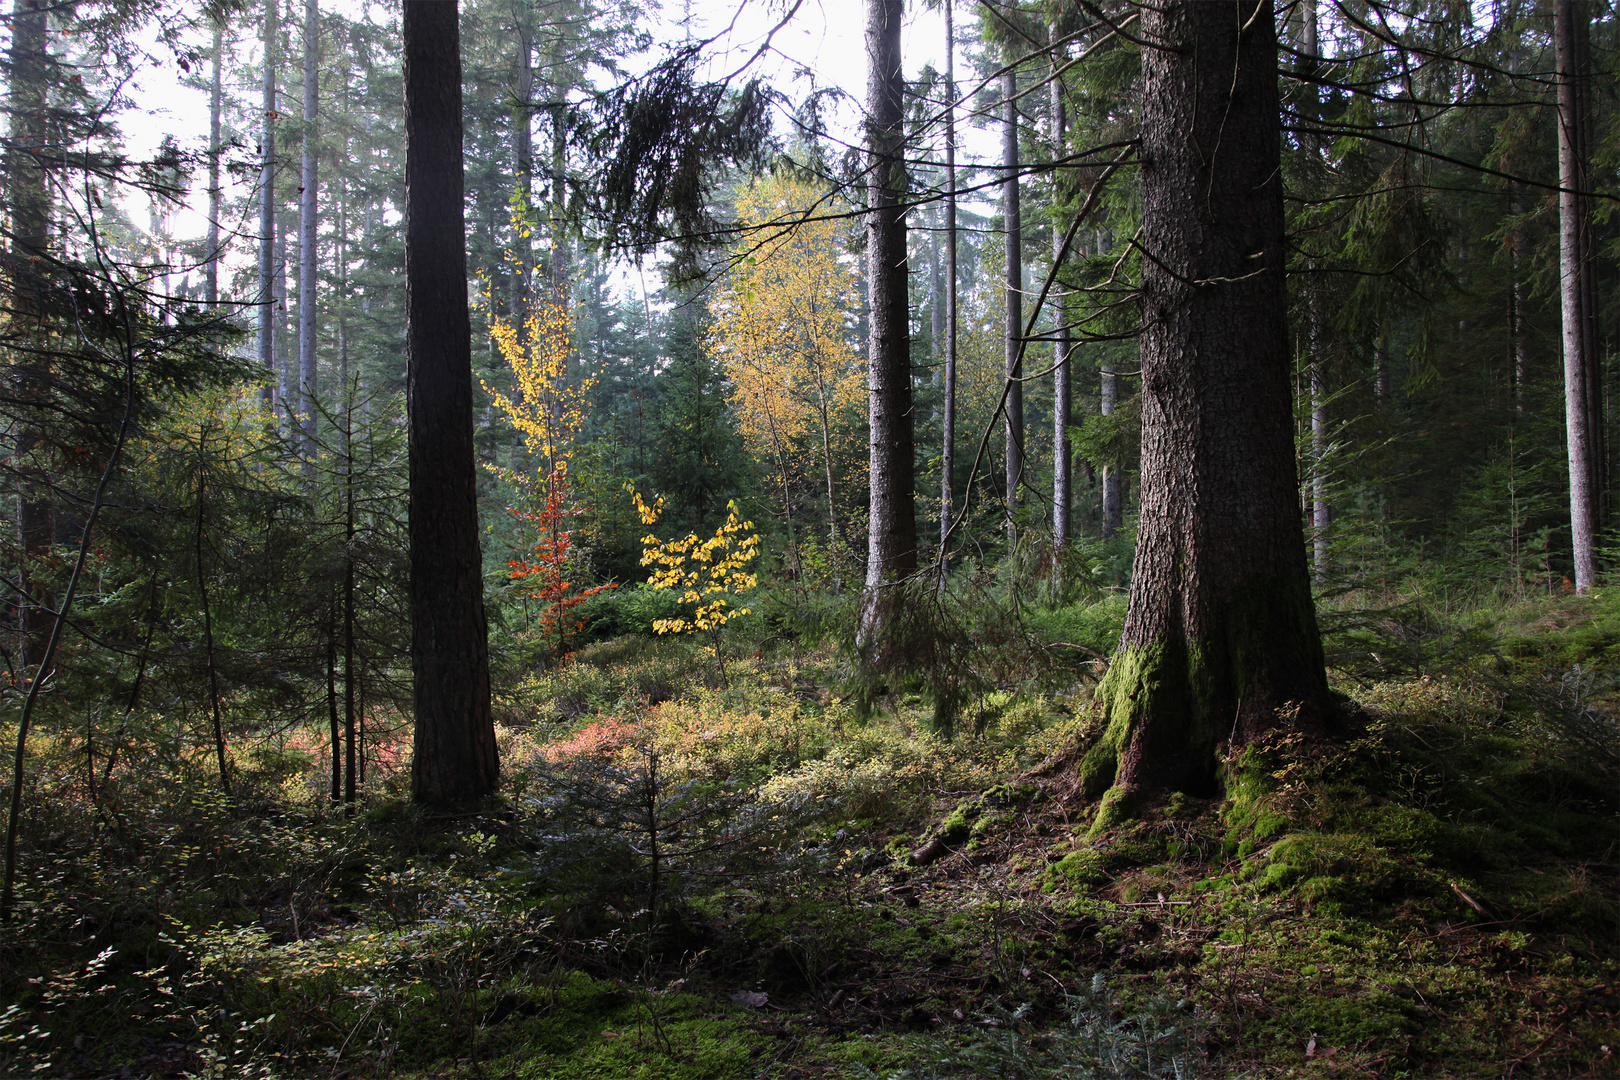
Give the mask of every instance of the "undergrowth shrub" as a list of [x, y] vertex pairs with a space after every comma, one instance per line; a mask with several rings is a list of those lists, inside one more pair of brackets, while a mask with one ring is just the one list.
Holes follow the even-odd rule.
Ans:
[[951, 1077], [994, 1077], [1016, 1080], [1188, 1080], [1212, 1075], [1202, 1043], [1206, 1023], [1199, 1009], [1189, 1000], [1158, 996], [1129, 1012], [1123, 1010], [1101, 972], [1082, 993], [1066, 995], [1067, 1023], [1038, 1029], [1031, 1021], [1033, 1010], [1026, 1004], [1011, 1010], [993, 1005], [984, 1012], [982, 1027], [967, 1029], [957, 1040], [942, 1036], [912, 1036], [905, 1045], [916, 1065], [881, 1075], [862, 1065], [859, 1074], [872, 1080], [944, 1080]]
[[794, 824], [790, 814], [755, 801], [749, 788], [736, 782], [672, 773], [643, 725], [636, 728], [639, 739], [627, 739], [627, 730], [607, 730], [580, 743], [574, 751], [535, 758], [524, 820], [535, 883], [581, 928], [599, 927], [605, 916], [621, 921], [625, 929], [642, 929], [649, 947], [669, 910], [681, 906], [695, 883], [756, 876], [768, 871]]

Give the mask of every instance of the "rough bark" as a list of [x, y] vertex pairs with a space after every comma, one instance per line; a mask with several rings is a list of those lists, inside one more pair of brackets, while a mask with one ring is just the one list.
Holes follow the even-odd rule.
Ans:
[[866, 133], [868, 160], [867, 204], [869, 309], [869, 554], [860, 638], [864, 646], [881, 635], [886, 605], [882, 602], [884, 586], [910, 575], [917, 567], [917, 540], [914, 515], [913, 426], [909, 336], [906, 232], [902, 202], [905, 184], [901, 32], [904, 13], [904, 0], [868, 0], [866, 39], [868, 74]]
[[1588, 592], [1596, 578], [1596, 536], [1599, 529], [1604, 489], [1600, 382], [1593, 297], [1591, 216], [1589, 203], [1590, 159], [1587, 139], [1589, 90], [1582, 60], [1584, 38], [1591, 17], [1588, 8], [1577, 0], [1557, 0], [1554, 10], [1558, 83], [1559, 153], [1560, 289], [1571, 527], [1576, 593]]
[[275, 173], [276, 59], [278, 48], [278, 32], [277, 28], [279, 0], [265, 0], [260, 186], [259, 191], [258, 314], [258, 358], [269, 379], [263, 391], [263, 399], [267, 405], [275, 403], [279, 384], [276, 348], [276, 310], [279, 304], [276, 276], [276, 208], [274, 188]]
[[317, 137], [319, 29], [317, 0], [305, 0], [305, 18], [303, 34], [303, 114], [300, 207], [298, 343], [299, 406], [301, 425], [301, 449], [306, 461], [306, 475], [311, 477], [316, 449], [316, 399], [318, 395], [317, 328], [318, 300], [317, 266], [318, 246], [318, 146]]
[[404, 80], [406, 120], [406, 268], [410, 495], [409, 508], [416, 721], [412, 778], [414, 800], [435, 806], [458, 803], [493, 793], [499, 775], [492, 718], [478, 528], [471, 392], [471, 347], [463, 202], [461, 75], [458, 4], [441, 0], [407, 0], [403, 7]]
[[1130, 812], [1138, 795], [1161, 790], [1211, 791], [1217, 786], [1217, 746], [1243, 746], [1279, 728], [1326, 731], [1332, 715], [1307, 569], [1295, 479], [1284, 273], [1285, 264], [1275, 26], [1269, 0], [1214, 3], [1182, 0], [1145, 10], [1141, 32], [1155, 47], [1143, 49], [1142, 160], [1142, 330], [1142, 499], [1129, 611], [1118, 651], [1099, 693], [1109, 717], [1104, 735], [1082, 761], [1082, 782], [1089, 795], [1109, 790], [1093, 827], [1103, 830]]
[[1024, 431], [1021, 342], [1023, 334], [1022, 234], [1019, 177], [1018, 117], [1015, 73], [1010, 69], [1002, 76], [1003, 118], [1003, 196], [1005, 251], [1005, 372], [1010, 383], [1005, 406], [1005, 444], [1007, 529], [1009, 544], [1015, 539], [1024, 468]]

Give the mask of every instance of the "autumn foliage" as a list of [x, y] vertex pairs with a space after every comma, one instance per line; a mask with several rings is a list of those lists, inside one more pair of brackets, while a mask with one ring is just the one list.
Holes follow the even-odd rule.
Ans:
[[520, 323], [495, 314], [491, 319], [490, 334], [513, 374], [514, 388], [510, 394], [482, 382], [495, 406], [522, 435], [528, 451], [539, 456], [544, 475], [550, 476], [566, 459], [566, 451], [583, 426], [586, 407], [594, 380], [587, 377], [570, 386], [567, 377], [569, 359], [573, 354], [571, 313], [561, 294], [538, 300]]
[[[752, 521], [741, 521], [735, 501], [728, 504], [728, 518], [711, 537], [704, 539], [694, 532], [682, 538], [665, 541], [651, 533], [643, 538], [642, 566], [655, 567], [647, 582], [652, 588], [680, 590], [682, 602], [696, 605], [691, 616], [655, 620], [653, 627], [657, 634], [705, 632], [711, 640], [710, 650], [724, 679], [724, 662], [720, 649], [722, 628], [732, 619], [750, 613], [750, 609], [733, 605], [736, 596], [757, 586], [757, 576], [746, 568], [757, 557], [760, 539]], [[630, 492], [644, 524], [655, 525], [663, 505], [662, 497], [649, 505], [632, 486]]]
[[583, 631], [583, 622], [572, 614], [577, 607], [596, 594], [619, 586], [610, 584], [581, 589], [569, 578], [574, 554], [572, 531], [564, 527], [568, 519], [579, 514], [579, 509], [570, 502], [566, 460], [553, 469], [547, 480], [544, 508], [537, 513], [513, 510], [513, 515], [537, 525], [540, 535], [526, 557], [508, 562], [511, 580], [520, 583], [527, 596], [541, 604], [540, 620], [542, 639], [554, 640], [556, 655], [564, 655], [573, 636]]

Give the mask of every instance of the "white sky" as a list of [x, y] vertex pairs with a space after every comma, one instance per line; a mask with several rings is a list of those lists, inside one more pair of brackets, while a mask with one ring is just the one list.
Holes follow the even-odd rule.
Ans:
[[[769, 49], [751, 68], [796, 104], [814, 87], [837, 86], [853, 100], [827, 116], [835, 138], [858, 140], [858, 104], [865, 94], [864, 0], [805, 0], [789, 23], [772, 36]], [[180, 73], [161, 51], [153, 50], [147, 62], [133, 73], [128, 89], [138, 108], [120, 118], [130, 151], [138, 156], [149, 154], [167, 134], [186, 148], [201, 149], [207, 146], [207, 91], [183, 85]], [[757, 52], [792, 0], [667, 0], [659, 36], [666, 42], [722, 34], [713, 47], [708, 76], [733, 71]], [[907, 78], [915, 78], [927, 63], [944, 69], [944, 15], [912, 0], [902, 41]], [[194, 177], [191, 206], [169, 215], [171, 235], [181, 240], [200, 237], [207, 228], [203, 210], [206, 181]], [[994, 154], [997, 137], [959, 127], [959, 161], [968, 162]], [[341, 10], [354, 19], [364, 14], [381, 23], [390, 14], [379, 0], [322, 0], [322, 10]], [[245, 205], [255, 177], [243, 177], [225, 191], [227, 204]], [[233, 46], [244, 60], [257, 61], [258, 44], [250, 30]], [[148, 210], [144, 205], [127, 207], [134, 222], [145, 225]], [[959, 50], [956, 63], [958, 83], [963, 84], [970, 69]], [[958, 0], [958, 36], [963, 22], [973, 17], [968, 5]], [[237, 87], [236, 94], [247, 101], [257, 101], [258, 87]], [[785, 118], [777, 118], [778, 134], [790, 134]], [[682, 25], [689, 6], [691, 24]]]

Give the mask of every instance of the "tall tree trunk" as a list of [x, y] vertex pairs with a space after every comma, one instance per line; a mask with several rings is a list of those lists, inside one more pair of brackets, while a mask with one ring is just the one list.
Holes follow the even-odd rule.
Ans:
[[515, 88], [516, 103], [512, 112], [516, 183], [521, 218], [514, 241], [515, 281], [511, 316], [516, 321], [520, 344], [526, 349], [530, 342], [528, 317], [532, 302], [531, 294], [533, 261], [531, 232], [535, 222], [535, 209], [533, 205], [533, 109], [531, 105], [535, 80], [533, 54], [535, 34], [529, 0], [519, 0], [517, 7], [518, 60], [519, 66]]
[[355, 496], [354, 429], [354, 410], [356, 387], [348, 381], [346, 363], [344, 369], [344, 401], [342, 446], [345, 523], [344, 574], [342, 603], [343, 631], [343, 671], [344, 697], [343, 722], [345, 758], [343, 801], [352, 806], [356, 797], [355, 574], [355, 546], [357, 527]]
[[226, 741], [223, 729], [222, 711], [212, 623], [212, 612], [208, 586], [205, 555], [206, 497], [206, 473], [211, 417], [205, 417], [199, 431], [197, 462], [197, 502], [194, 533], [194, 554], [204, 633], [204, 654], [211, 720], [221, 789], [228, 797], [231, 793]]
[[[329, 800], [335, 804], [341, 800], [343, 771], [342, 766], [342, 739], [337, 700], [337, 659], [336, 628], [337, 610], [329, 609], [325, 627], [326, 647], [325, 653], [326, 683], [330, 745], [331, 773], [329, 787]], [[343, 600], [340, 596], [333, 608], [340, 606]]]
[[[12, 41], [9, 53], [11, 138], [6, 164], [6, 195], [10, 205], [12, 305], [9, 322], [13, 328], [29, 327], [41, 316], [50, 230], [51, 195], [46, 164], [50, 137], [48, 90], [51, 69], [46, 40], [50, 6], [41, 0], [15, 0], [12, 16]], [[43, 414], [51, 394], [52, 369], [42, 350], [23, 357], [13, 372], [18, 399], [30, 413], [17, 430], [13, 469], [17, 481], [18, 535], [22, 553], [18, 628], [21, 632], [19, 678], [29, 665], [38, 663], [56, 622], [55, 601], [45, 580], [35, 570], [47, 562], [55, 544], [56, 519], [50, 467], [52, 444]]]
[[[1103, 463], [1100, 476], [1101, 504], [1100, 536], [1105, 541], [1113, 539], [1122, 531], [1124, 523], [1124, 513], [1128, 495], [1126, 475], [1121, 461], [1116, 460]], [[1121, 393], [1120, 375], [1105, 352], [1099, 369], [1099, 413], [1105, 417], [1113, 415], [1119, 405]], [[1099, 254], [1109, 249], [1109, 239], [1105, 230], [1099, 230], [1096, 239], [1096, 250]]]
[[[1523, 278], [1529, 267], [1529, 254], [1528, 243], [1523, 226], [1516, 223], [1510, 238], [1509, 253], [1511, 272], [1511, 286], [1509, 298], [1512, 363], [1512, 396], [1515, 415], [1522, 417], [1525, 410], [1524, 396], [1529, 364], [1529, 344], [1525, 326], [1525, 308], [1526, 288]], [[1510, 184], [1510, 211], [1516, 219], [1525, 211], [1514, 185]]]
[[222, 190], [220, 180], [220, 157], [223, 152], [221, 122], [222, 100], [223, 19], [214, 22], [211, 56], [210, 103], [209, 107], [210, 129], [208, 176], [208, 220], [206, 238], [205, 286], [205, 304], [210, 311], [218, 305], [218, 269], [221, 258], [220, 233], [220, 221]]
[[1016, 74], [1010, 69], [1002, 75], [1003, 119], [1003, 196], [1005, 247], [1005, 372], [1010, 384], [1005, 403], [1006, 522], [1009, 545], [1015, 541], [1024, 469], [1024, 430], [1021, 344], [1023, 335], [1022, 296], [1022, 247], [1019, 175], [1018, 111], [1016, 97]]
[[277, 304], [275, 310], [275, 368], [279, 382], [280, 419], [296, 428], [296, 420], [298, 399], [297, 391], [296, 360], [291, 347], [295, 342], [289, 331], [289, 322], [294, 300], [293, 290], [289, 286], [288, 234], [295, 229], [287, 222], [287, 207], [278, 207], [278, 215], [282, 220], [276, 236], [275, 259], [275, 272]]
[[944, 280], [941, 253], [939, 221], [939, 207], [930, 207], [928, 223], [929, 293], [929, 315], [930, 321], [929, 358], [932, 369], [930, 379], [934, 386], [940, 385], [942, 374], [944, 320], [943, 303]]
[[[566, 185], [566, 110], [559, 105], [551, 109], [551, 163], [550, 206], [552, 251], [549, 266], [551, 284], [559, 289], [560, 297], [565, 299], [569, 293], [561, 289], [569, 280], [570, 253], [564, 236], [567, 192]], [[564, 87], [553, 87], [554, 91], [560, 98], [564, 93]]]
[[905, 187], [903, 84], [901, 38], [904, 0], [867, 0], [866, 46], [868, 66], [866, 137], [868, 157], [867, 211], [869, 307], [869, 549], [866, 584], [859, 638], [864, 648], [881, 639], [888, 608], [883, 596], [884, 587], [910, 575], [917, 567], [917, 541], [914, 512], [912, 384], [910, 362], [906, 229], [902, 204]]
[[[355, 498], [352, 455], [347, 455], [345, 462], [345, 539], [343, 619], [344, 736], [346, 769], [343, 796], [345, 803], [353, 805], [356, 798], [356, 770], [355, 601], [355, 571], [354, 546], [356, 534]], [[345, 423], [351, 447], [353, 415], [351, 395], [345, 417]]]
[[299, 406], [302, 430], [301, 447], [305, 460], [306, 478], [312, 481], [316, 448], [316, 400], [318, 395], [317, 330], [318, 297], [317, 268], [318, 246], [318, 141], [317, 137], [319, 32], [318, 0], [305, 0], [303, 80], [303, 116], [300, 207], [299, 331], [298, 356], [299, 378]]
[[828, 519], [829, 553], [832, 562], [834, 595], [842, 595], [844, 590], [844, 579], [843, 570], [844, 556], [838, 530], [835, 477], [830, 445], [830, 421], [827, 390], [822, 364], [817, 359], [815, 368], [818, 399], [818, 416], [824, 471], [825, 488], [828, 501]]
[[[1322, 303], [1313, 283], [1307, 306], [1308, 383], [1310, 403], [1310, 475], [1313, 577], [1318, 588], [1325, 586], [1329, 567], [1328, 543], [1331, 514], [1327, 490], [1327, 388], [1323, 352], [1325, 345]], [[1301, 20], [1299, 50], [1307, 75], [1315, 77], [1319, 65], [1318, 12], [1316, 0], [1304, 0], [1299, 11]], [[1320, 109], [1315, 83], [1306, 81], [1303, 88], [1304, 108], [1314, 121]], [[1312, 153], [1321, 154], [1320, 144], [1312, 136], [1306, 143]]]
[[[1051, 294], [1054, 321], [1053, 414], [1053, 496], [1052, 527], [1054, 548], [1062, 550], [1069, 542], [1071, 518], [1071, 451], [1068, 431], [1071, 411], [1070, 341], [1067, 325], [1067, 295], [1054, 274], [1054, 284]], [[1049, 133], [1054, 161], [1061, 157], [1065, 128], [1065, 110], [1061, 77], [1062, 51], [1058, 45], [1060, 34], [1055, 18], [1050, 24], [1049, 36], [1052, 46], [1049, 110]], [[1064, 230], [1054, 214], [1053, 239], [1053, 257], [1057, 260], [1063, 248]], [[1056, 206], [1060, 194], [1056, 178], [1060, 173], [1054, 169], [1053, 199]]]
[[1170, 0], [1144, 10], [1142, 68], [1142, 221], [1141, 348], [1143, 409], [1141, 514], [1128, 614], [1118, 650], [1099, 692], [1109, 718], [1105, 732], [1080, 765], [1083, 788], [1092, 795], [1111, 787], [1093, 825], [1102, 831], [1131, 814], [1139, 795], [1168, 789], [1210, 793], [1217, 788], [1217, 746], [1241, 747], [1280, 727], [1326, 731], [1332, 716], [1304, 549], [1295, 478], [1287, 319], [1276, 36], [1270, 0]]
[[958, 327], [958, 237], [955, 115], [957, 90], [954, 78], [954, 0], [944, 0], [947, 54], [946, 59], [946, 189], [945, 266], [946, 340], [942, 412], [940, 552], [939, 561], [942, 579], [947, 565], [948, 544], [954, 507], [953, 481], [955, 440]]
[[412, 774], [414, 800], [433, 805], [458, 803], [493, 793], [498, 782], [498, 762], [490, 700], [487, 631], [482, 593], [471, 394], [471, 349], [465, 238], [459, 4], [442, 0], [406, 0], [402, 10], [406, 128], [406, 202], [405, 247], [407, 300], [409, 512], [416, 720]]
[[269, 380], [263, 392], [263, 400], [268, 405], [280, 405], [277, 400], [280, 382], [276, 343], [277, 309], [279, 305], [276, 256], [277, 246], [275, 183], [276, 59], [279, 47], [278, 18], [279, 0], [265, 0], [260, 184], [259, 195], [258, 328], [258, 358]]
[[1575, 0], [1556, 0], [1554, 9], [1558, 83], [1560, 210], [1560, 289], [1571, 522], [1576, 593], [1588, 592], [1596, 578], [1596, 541], [1602, 507], [1602, 420], [1595, 336], [1595, 312], [1591, 303], [1591, 222], [1589, 202], [1590, 159], [1586, 142], [1588, 97], [1582, 50], [1590, 15], [1585, 5]]

